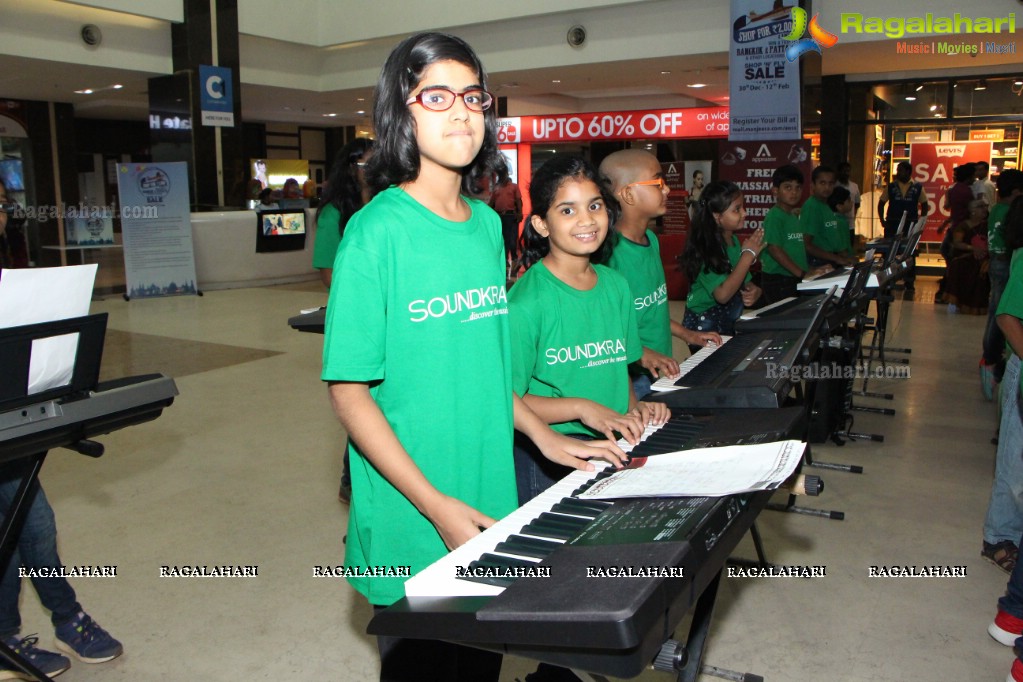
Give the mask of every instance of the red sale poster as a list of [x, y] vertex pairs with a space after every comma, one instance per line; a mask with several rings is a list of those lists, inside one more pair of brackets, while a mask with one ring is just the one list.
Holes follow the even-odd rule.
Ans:
[[913, 168], [912, 180], [922, 183], [928, 198], [928, 216], [922, 241], [940, 242], [942, 238], [937, 232], [938, 227], [950, 216], [949, 211], [945, 204], [945, 196], [949, 187], [954, 183], [953, 168], [968, 162], [986, 161], [990, 163], [993, 144], [989, 141], [960, 142], [920, 142], [910, 144], [910, 162]]

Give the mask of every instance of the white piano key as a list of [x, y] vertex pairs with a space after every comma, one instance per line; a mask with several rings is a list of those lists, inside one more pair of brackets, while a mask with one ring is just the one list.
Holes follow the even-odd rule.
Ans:
[[673, 377], [661, 377], [651, 385], [651, 389], [658, 391], [666, 391], [679, 390], [687, 388], [683, 386], [676, 386], [675, 383], [680, 377], [686, 375], [720, 348], [733, 337], [727, 336], [722, 336], [722, 343], [719, 345], [708, 345], [689, 357], [680, 364], [680, 375]]

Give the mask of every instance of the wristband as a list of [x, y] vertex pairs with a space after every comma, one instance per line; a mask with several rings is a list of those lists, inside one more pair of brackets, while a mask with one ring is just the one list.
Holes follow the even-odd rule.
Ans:
[[757, 255], [755, 251], [751, 248], [746, 247], [741, 250], [740, 254], [749, 252], [753, 259], [754, 265], [757, 261]]

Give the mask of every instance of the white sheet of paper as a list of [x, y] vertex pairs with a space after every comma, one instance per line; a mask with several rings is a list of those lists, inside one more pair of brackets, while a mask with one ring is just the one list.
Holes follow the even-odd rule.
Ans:
[[606, 499], [630, 497], [721, 496], [757, 490], [767, 490], [776, 488], [793, 474], [806, 448], [806, 443], [793, 440], [779, 442], [697, 449], [649, 456], [642, 467], [619, 471], [580, 494], [579, 498]]
[[[98, 264], [47, 268], [5, 269], [0, 277], [0, 328], [12, 327], [84, 316], [88, 314]], [[78, 333], [34, 341], [30, 363], [28, 393], [32, 394], [68, 384], [72, 375], [78, 340]]]

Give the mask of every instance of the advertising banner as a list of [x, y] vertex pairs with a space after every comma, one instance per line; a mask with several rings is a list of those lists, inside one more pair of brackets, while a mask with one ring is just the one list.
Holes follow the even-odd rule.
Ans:
[[982, 142], [922, 142], [910, 144], [910, 162], [913, 168], [912, 180], [922, 183], [928, 198], [928, 216], [922, 240], [926, 242], [941, 242], [943, 235], [938, 234], [937, 230], [950, 215], [944, 199], [948, 189], [954, 184], [954, 168], [967, 162], [986, 161], [990, 163], [992, 151], [992, 143], [988, 141]]
[[118, 164], [118, 185], [121, 213], [127, 294], [128, 298], [165, 296], [197, 293], [191, 226], [187, 165], [183, 162], [167, 162], [155, 164]]
[[510, 117], [498, 119], [499, 131], [498, 139], [501, 144], [573, 142], [582, 141], [632, 139], [672, 139], [726, 137], [729, 131], [729, 107], [704, 107], [698, 108], [586, 113], [563, 115]]
[[669, 300], [682, 300], [688, 292], [689, 284], [679, 266], [678, 261], [686, 242], [691, 225], [687, 206], [688, 192], [685, 185], [685, 165], [681, 162], [661, 162], [662, 170], [670, 191], [666, 200], [666, 211], [662, 219], [663, 229], [658, 236], [659, 248], [667, 286]]
[[728, 137], [732, 141], [765, 140], [791, 140], [801, 136], [799, 77], [799, 62], [787, 59], [786, 52], [791, 44], [785, 40], [793, 31], [792, 7], [798, 8], [797, 0], [789, 0], [788, 5], [772, 0], [731, 0], [732, 29], [729, 58], [731, 125]]
[[201, 119], [202, 124], [208, 126], [233, 127], [234, 121], [232, 87], [232, 74], [230, 68], [216, 66], [200, 65], [199, 69], [200, 89], [199, 87]]
[[775, 203], [772, 178], [774, 172], [778, 167], [788, 164], [795, 165], [804, 175], [802, 200], [806, 199], [810, 193], [812, 165], [810, 158], [810, 141], [805, 139], [783, 141], [752, 141], [740, 143], [730, 142], [719, 142], [718, 179], [732, 181], [738, 185], [743, 194], [746, 213], [745, 231], [761, 227], [765, 216]]

